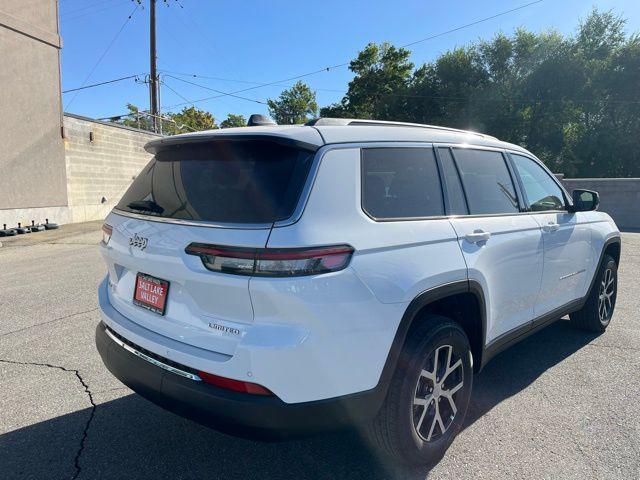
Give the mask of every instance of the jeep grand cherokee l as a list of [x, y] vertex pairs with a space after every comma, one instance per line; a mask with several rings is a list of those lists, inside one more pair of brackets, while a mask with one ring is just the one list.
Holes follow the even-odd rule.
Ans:
[[621, 234], [608, 214], [597, 211], [597, 193], [578, 189], [570, 195], [541, 162], [527, 150], [486, 135], [431, 126], [355, 120], [320, 119], [303, 126], [269, 126], [212, 131], [162, 138], [145, 146], [154, 156], [104, 222], [101, 250], [109, 273], [98, 289], [102, 320], [97, 328], [96, 343], [105, 365], [117, 378], [144, 397], [172, 411], [233, 434], [284, 437], [355, 424], [365, 431], [381, 451], [410, 464], [425, 464], [442, 455], [462, 426], [472, 390], [473, 377], [497, 352], [567, 314], [576, 326], [601, 333], [609, 325], [615, 305]]

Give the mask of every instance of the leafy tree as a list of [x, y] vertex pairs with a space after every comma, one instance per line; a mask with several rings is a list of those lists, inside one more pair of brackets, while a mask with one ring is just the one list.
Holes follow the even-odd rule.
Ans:
[[307, 85], [299, 81], [289, 89], [284, 90], [276, 100], [268, 99], [268, 105], [269, 113], [275, 119], [278, 124], [297, 124], [304, 123], [311, 117], [316, 116], [318, 109], [316, 101], [316, 94]]
[[413, 69], [407, 50], [386, 44], [366, 46], [349, 65], [354, 76], [341, 102], [320, 109], [323, 116], [387, 119], [436, 124], [485, 132], [531, 149], [553, 170], [571, 176], [640, 176], [640, 163], [636, 159], [640, 146], [640, 36], [625, 34], [625, 20], [615, 14], [594, 9], [579, 25], [575, 35], [566, 37], [553, 31], [536, 34], [523, 29], [516, 30], [513, 35], [498, 34], [490, 40], [481, 41], [445, 52], [433, 61]]
[[129, 113], [128, 115], [114, 117], [109, 120], [112, 122], [134, 128], [151, 131], [153, 130], [153, 125], [147, 112], [140, 111], [138, 107], [132, 104], [128, 103], [127, 106]]
[[247, 126], [247, 121], [243, 115], [238, 115], [229, 113], [225, 120], [221, 122], [220, 127], [221, 128], [243, 127]]
[[163, 131], [168, 134], [182, 133], [189, 132], [216, 129], [219, 127], [215, 124], [215, 119], [211, 113], [191, 106], [183, 108], [182, 112], [174, 113], [170, 113], [166, 115], [168, 121], [163, 121]]
[[[212, 129], [217, 129], [218, 127], [212, 114], [206, 111], [200, 110], [192, 106], [193, 107], [185, 107], [181, 112], [162, 114], [162, 124], [163, 134], [168, 135]], [[153, 125], [152, 118], [148, 111], [142, 111], [136, 106], [132, 104], [126, 104], [130, 114], [112, 118], [112, 122], [139, 129], [153, 131]]]
[[348, 92], [341, 102], [322, 109], [321, 116], [327, 116], [390, 119], [402, 109], [398, 107], [401, 103], [398, 99], [406, 90], [414, 65], [409, 61], [410, 51], [403, 48], [397, 48], [388, 43], [376, 44], [370, 43], [361, 51], [356, 59], [350, 62], [349, 69], [356, 74], [349, 84]]

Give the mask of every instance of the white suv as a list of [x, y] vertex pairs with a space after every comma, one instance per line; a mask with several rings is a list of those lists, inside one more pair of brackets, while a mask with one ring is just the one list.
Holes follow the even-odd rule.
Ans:
[[105, 364], [117, 378], [144, 397], [172, 411], [233, 434], [283, 438], [352, 424], [366, 431], [380, 450], [410, 464], [424, 464], [440, 457], [460, 430], [471, 395], [473, 375], [501, 350], [567, 314], [578, 327], [604, 332], [615, 306], [621, 234], [609, 215], [597, 211], [597, 193], [579, 189], [571, 196], [535, 156], [520, 147], [481, 134], [432, 126], [342, 119], [319, 119], [302, 126], [269, 126], [220, 130], [162, 138], [145, 147], [155, 155], [107, 218], [101, 248], [109, 273], [98, 289], [102, 318], [95, 341]]

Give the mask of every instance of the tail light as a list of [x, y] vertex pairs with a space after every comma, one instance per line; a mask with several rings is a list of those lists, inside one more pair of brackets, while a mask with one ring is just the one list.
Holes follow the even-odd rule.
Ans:
[[207, 269], [216, 272], [255, 276], [278, 277], [300, 276], [313, 275], [338, 271], [347, 267], [354, 251], [351, 246], [345, 245], [305, 248], [269, 249], [258, 249], [220, 246], [196, 243], [191, 243], [185, 250], [186, 254], [199, 256]]
[[222, 388], [239, 392], [257, 395], [272, 396], [273, 394], [270, 390], [260, 385], [253, 383], [235, 380], [215, 375], [202, 371], [198, 371], [198, 376], [206, 383]]
[[103, 224], [102, 229], [102, 242], [105, 246], [106, 245], [108, 244], [112, 235], [112, 230], [113, 230], [112, 226], [111, 226], [107, 224]]

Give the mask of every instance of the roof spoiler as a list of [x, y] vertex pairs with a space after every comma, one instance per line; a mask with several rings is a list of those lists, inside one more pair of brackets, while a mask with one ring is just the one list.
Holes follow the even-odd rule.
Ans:
[[213, 133], [205, 132], [198, 134], [192, 134], [169, 136], [150, 141], [144, 147], [147, 152], [156, 155], [159, 151], [171, 148], [180, 148], [180, 146], [213, 142], [228, 141], [269, 141], [275, 143], [313, 152], [317, 151], [321, 146], [292, 138], [271, 133], [258, 133], [228, 134], [223, 132]]

